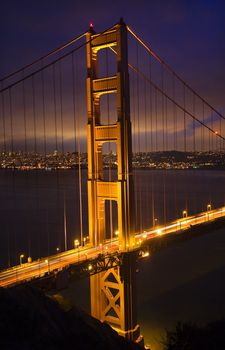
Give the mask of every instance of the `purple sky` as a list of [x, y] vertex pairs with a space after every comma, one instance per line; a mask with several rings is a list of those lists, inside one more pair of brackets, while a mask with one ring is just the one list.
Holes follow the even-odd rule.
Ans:
[[225, 7], [224, 0], [172, 1], [153, 0], [149, 1], [104, 1], [19, 1], [14, 0], [1, 2], [1, 18], [0, 22], [1, 30], [0, 45], [1, 49], [0, 66], [0, 77], [10, 72], [68, 40], [79, 33], [86, 30], [91, 19], [94, 23], [96, 30], [102, 30], [119, 20], [122, 15], [126, 22], [131, 26], [183, 77], [208, 100], [218, 108], [224, 111], [225, 105], [225, 25], [224, 17]]
[[0, 24], [1, 30], [0, 45], [1, 49], [0, 62], [0, 77], [6, 75], [69, 40], [87, 29], [91, 20], [93, 20], [96, 31], [104, 30], [118, 21], [120, 17], [124, 17], [125, 22], [131, 26], [159, 55], [205, 99], [223, 114], [225, 114], [225, 25], [224, 17], [225, 9], [225, 2], [221, 0], [175, 1], [158, 0], [122, 1], [115, 0], [111, 2], [101, 1], [31, 1], [19, 1], [14, 0], [5, 2], [1, 6], [1, 13]]

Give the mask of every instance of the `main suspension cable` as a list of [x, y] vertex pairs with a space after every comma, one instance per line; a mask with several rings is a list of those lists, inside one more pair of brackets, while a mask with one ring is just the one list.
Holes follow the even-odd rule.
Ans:
[[60, 46], [46, 54], [28, 64], [24, 66], [4, 77], [0, 79], [0, 82], [2, 82], [19, 73], [24, 71], [26, 69], [39, 62], [41, 62], [45, 59], [61, 51], [67, 47], [73, 44], [80, 39], [86, 35], [87, 31], [83, 33], [69, 41], [65, 44], [61, 46]]
[[210, 108], [216, 113], [223, 119], [225, 120], [225, 116], [224, 116], [219, 112], [203, 98], [192, 88], [169, 66], [165, 61], [161, 59], [159, 55], [154, 52], [136, 33], [128, 26], [127, 25], [127, 29], [136, 40], [140, 42], [143, 47], [162, 65], [172, 74], [180, 81], [185, 85], [185, 87], [189, 89], [201, 100]]
[[[27, 75], [23, 78], [16, 81], [15, 82], [8, 85], [0, 90], [0, 93], [9, 89], [16, 85], [17, 85], [24, 80], [28, 79], [29, 78], [47, 68], [53, 65], [58, 62], [59, 62], [73, 53], [84, 47], [88, 44], [94, 40], [94, 38], [93, 38], [89, 40], [70, 51], [66, 53], [60, 57], [45, 65], [31, 73]], [[99, 36], [103, 35], [103, 34], [111, 29], [115, 26], [115, 24], [97, 35]]]
[[129, 67], [137, 73], [143, 78], [147, 80], [158, 92], [162, 94], [169, 100], [173, 103], [184, 112], [200, 124], [216, 135], [218, 137], [225, 141], [225, 137], [224, 137], [219, 133], [217, 131], [213, 130], [207, 125], [197, 118], [190, 112], [182, 106], [176, 101], [175, 101], [167, 94], [160, 89], [156, 84], [149, 80], [149, 79], [143, 72], [139, 70], [134, 66], [130, 64], [129, 63]]

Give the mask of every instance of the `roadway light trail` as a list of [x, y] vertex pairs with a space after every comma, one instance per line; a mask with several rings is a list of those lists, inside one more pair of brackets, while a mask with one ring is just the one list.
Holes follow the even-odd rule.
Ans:
[[[91, 260], [98, 257], [99, 254], [112, 254], [119, 250], [120, 252], [118, 239], [116, 238], [112, 241], [107, 241], [104, 245], [100, 245], [96, 247], [91, 247], [87, 245], [78, 249], [74, 249], [51, 256], [29, 263], [24, 263], [2, 271], [0, 273], [0, 286], [4, 287], [42, 277], [45, 275], [54, 271], [57, 272], [71, 265], [78, 265], [85, 261], [89, 260], [90, 262], [89, 266], [91, 266]], [[156, 237], [160, 239], [165, 235], [184, 230], [196, 225], [202, 224], [206, 222], [211, 222], [214, 220], [225, 216], [225, 207], [224, 207], [210, 211], [202, 212], [197, 215], [181, 218], [164, 226], [159, 226], [153, 229], [147, 230], [141, 233], [135, 235], [135, 245], [129, 249], [130, 251], [134, 250], [141, 246], [145, 242]]]

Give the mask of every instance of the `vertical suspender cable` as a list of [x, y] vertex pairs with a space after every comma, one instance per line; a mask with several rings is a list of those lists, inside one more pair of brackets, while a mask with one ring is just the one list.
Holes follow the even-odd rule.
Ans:
[[[136, 161], [137, 156], [136, 151], [136, 101], [135, 86], [136, 80], [133, 72], [132, 71], [133, 82], [131, 86], [132, 86], [132, 92], [133, 110], [133, 129], [132, 127], [133, 133], [133, 157]], [[137, 195], [137, 173], [136, 164], [133, 170], [135, 186], [135, 190], [134, 194], [135, 198], [135, 229], [139, 228], [138, 227], [137, 225], [138, 221], [138, 214]]]
[[[111, 167], [112, 157], [111, 142], [109, 142], [108, 145], [108, 156], [109, 162], [108, 166], [109, 174], [108, 181], [111, 182], [112, 180], [112, 171]], [[109, 204], [109, 208], [110, 230], [110, 239], [112, 243], [113, 233], [113, 225], [112, 206], [112, 201], [110, 198]], [[107, 100], [107, 124], [110, 125], [110, 112], [109, 99], [109, 95], [107, 92], [106, 96]], [[106, 69], [106, 75], [108, 78], [109, 74], [109, 68], [108, 49], [107, 47], [105, 51]], [[107, 90], [108, 88], [108, 79], [107, 81]], [[109, 128], [108, 130], [108, 139], [109, 137]], [[111, 185], [109, 188], [110, 192], [111, 190]], [[106, 35], [106, 42], [107, 40], [107, 33]]]
[[32, 76], [32, 105], [33, 115], [34, 131], [34, 149], [36, 161], [35, 166], [37, 169], [37, 140], [36, 123], [36, 110], [35, 93], [34, 80], [34, 76]]
[[82, 178], [81, 157], [81, 139], [80, 128], [81, 128], [79, 116], [79, 112], [78, 107], [79, 109], [78, 94], [79, 89], [78, 84], [78, 70], [77, 57], [76, 55], [75, 66], [74, 63], [74, 56], [73, 59], [73, 68], [72, 66], [73, 72], [73, 88], [74, 94], [73, 92], [74, 100], [74, 121], [76, 128], [77, 134], [76, 141], [77, 139], [78, 159], [78, 170], [79, 190], [79, 202], [80, 222], [80, 234], [81, 244], [83, 244], [83, 212], [82, 191]]
[[44, 74], [44, 70], [42, 70], [41, 73], [42, 92], [42, 107], [43, 123], [43, 130], [44, 136], [43, 134], [44, 140], [44, 152], [45, 162], [46, 160], [46, 129], [46, 115], [45, 98], [45, 87]]
[[[6, 150], [5, 133], [5, 113], [4, 98], [4, 94], [2, 91], [1, 96], [1, 114], [2, 118], [3, 134], [3, 144], [2, 157], [5, 161], [6, 155]], [[7, 235], [7, 259], [8, 267], [12, 266], [11, 265], [11, 260], [10, 243], [10, 231]], [[1, 81], [1, 89], [3, 89], [3, 81]]]
[[[193, 119], [193, 148], [195, 154], [196, 152], [196, 130], [195, 119]], [[195, 117], [195, 96], [193, 93], [193, 114]]]
[[[145, 169], [148, 165], [148, 152], [147, 154], [148, 148], [148, 144], [147, 139], [148, 141], [147, 134], [148, 130], [147, 129], [147, 97], [146, 80], [144, 83], [144, 132], [145, 138], [144, 142], [145, 160]], [[145, 211], [145, 218], [144, 216], [145, 222], [145, 228], [149, 227], [148, 210], [149, 212], [150, 204], [150, 198], [149, 181], [147, 181], [147, 189], [146, 194], [147, 192], [147, 198], [145, 194], [145, 201], [144, 205]], [[145, 175], [147, 174], [148, 176], [148, 174], [145, 170]]]
[[[183, 114], [183, 118], [184, 136], [184, 156], [187, 162], [187, 141], [186, 139], [187, 135], [186, 124], [186, 114], [185, 109], [186, 111], [186, 93], [185, 86], [183, 83], [183, 106], [184, 110]], [[185, 177], [184, 175], [185, 183], [185, 187], [184, 185], [185, 191], [185, 207], [186, 213], [188, 210], [188, 186], [187, 188], [189, 181], [189, 174], [187, 169], [185, 169]]]
[[[4, 160], [6, 157], [6, 137], [5, 120], [5, 107], [4, 96], [4, 92], [2, 92], [1, 95], [1, 106], [2, 116], [3, 134], [3, 149], [2, 154]], [[7, 259], [8, 267], [12, 266], [11, 265], [11, 259], [10, 242], [11, 234], [9, 231], [7, 234]], [[3, 82], [1, 82], [1, 88], [3, 88]]]
[[11, 88], [7, 91], [9, 91], [9, 105], [10, 121], [10, 125], [11, 141], [11, 151], [13, 155], [14, 149], [14, 144], [13, 129], [13, 121], [12, 106]]
[[58, 140], [57, 133], [58, 135], [57, 128], [57, 118], [56, 101], [56, 76], [55, 63], [53, 66], [53, 92], [54, 108], [54, 123], [55, 139], [55, 149], [57, 152], [57, 156], [58, 154]]
[[[64, 147], [64, 132], [63, 113], [63, 101], [62, 82], [62, 64], [60, 59], [59, 64], [59, 87], [60, 105], [60, 113], [61, 131], [61, 157], [63, 163], [65, 158]], [[63, 216], [61, 212], [60, 214], [61, 219], [63, 217], [63, 225], [62, 224], [64, 235], [64, 248], [66, 245], [65, 238], [64, 223], [65, 219], [64, 212], [64, 208], [63, 210]], [[63, 190], [63, 194], [65, 190], [64, 183], [64, 175], [63, 178], [62, 184]], [[63, 200], [63, 204], [64, 206], [64, 202]], [[60, 179], [60, 176], [59, 177]]]
[[[195, 119], [192, 119], [193, 136], [193, 147], [194, 159], [196, 159], [196, 128]], [[192, 94], [192, 110], [194, 117], [196, 112], [195, 109], [195, 96], [193, 92]], [[192, 204], [196, 213], [197, 210], [197, 204], [195, 199], [193, 204], [192, 202]], [[195, 178], [197, 174], [196, 175], [196, 171], [197, 170], [193, 169], [192, 174], [193, 174], [193, 178]]]
[[[59, 79], [60, 73], [60, 68], [58, 63], [58, 69], [54, 71], [54, 78], [53, 85], [55, 85], [55, 95], [54, 99], [55, 107], [55, 144], [56, 144], [58, 148], [56, 149], [57, 153], [57, 162], [59, 162], [60, 156], [62, 159], [62, 155], [60, 152], [60, 147], [58, 139], [58, 131], [59, 129], [57, 123], [57, 110], [58, 112], [57, 104], [59, 104], [59, 108], [61, 113], [60, 100], [60, 77]], [[60, 173], [59, 166], [57, 163], [56, 176], [56, 209], [57, 213], [56, 217], [57, 237], [57, 248], [61, 249], [61, 217], [60, 196]], [[56, 102], [58, 102], [57, 97], [57, 88], [58, 86], [59, 103]], [[61, 151], [62, 153], [62, 148]], [[62, 142], [62, 138], [61, 141]], [[61, 144], [62, 147], [62, 143]]]
[[[24, 126], [24, 146], [26, 157], [27, 155], [27, 128], [26, 113], [26, 109], [25, 92], [25, 83], [23, 79], [22, 86], [22, 91], [23, 99], [22, 97], [23, 103], [23, 110]], [[24, 76], [24, 71], [23, 74]]]
[[[175, 103], [172, 103], [173, 117], [173, 149], [176, 153], [177, 149], [177, 117], [176, 112], [177, 112]], [[174, 201], [175, 214], [175, 218], [178, 218], [178, 214], [177, 197], [177, 169], [174, 169], [173, 183]], [[172, 98], [174, 102], [176, 98], [175, 80], [175, 77], [173, 73], [172, 78]], [[176, 160], [175, 161], [176, 163]]]
[[66, 206], [66, 202], [65, 189], [64, 191], [64, 204], [63, 208], [64, 214], [64, 249], [66, 252], [68, 248], [67, 241], [67, 221]]
[[[25, 83], [23, 79], [22, 86], [22, 91], [23, 109], [24, 128], [24, 152], [23, 154], [25, 159], [28, 159], [27, 140], [27, 124], [26, 115], [27, 117], [26, 108], [26, 104], [25, 87]], [[31, 245], [31, 241], [29, 225], [29, 215], [26, 215], [26, 220], [25, 218], [26, 225], [25, 229], [27, 236], [28, 254], [30, 256]], [[28, 172], [26, 172], [25, 177], [26, 175], [26, 179], [27, 185], [29, 180]], [[24, 70], [23, 72], [23, 77], [24, 75]]]
[[3, 130], [3, 150], [5, 154], [6, 151], [6, 132], [5, 117], [5, 109], [4, 96], [4, 92], [1, 93], [2, 109], [2, 114]]
[[[46, 167], [47, 165], [47, 148], [46, 131], [46, 105], [45, 88], [45, 82], [44, 69], [42, 69], [41, 74], [42, 93], [42, 106], [43, 124], [43, 129], [44, 147], [44, 161]], [[46, 213], [43, 212], [44, 216], [44, 221], [46, 221], [47, 217]], [[45, 230], [47, 226], [47, 223], [45, 223]], [[43, 66], [43, 59], [42, 61], [42, 68]], [[39, 235], [41, 235], [41, 232], [39, 232]], [[48, 245], [48, 242], [47, 243]]]
[[[151, 162], [153, 162], [152, 155], [153, 157], [153, 89], [152, 84], [150, 84], [149, 89], [150, 87], [150, 139], [151, 137], [150, 146]], [[155, 224], [155, 207], [154, 188], [154, 169], [150, 169], [151, 179], [151, 206], [152, 210], [151, 217], [151, 223], [153, 227]], [[149, 81], [151, 82], [152, 80], [152, 66], [151, 55], [149, 58]]]
[[61, 129], [61, 145], [62, 159], [64, 159], [64, 132], [63, 115], [63, 105], [62, 88], [62, 65], [60, 60], [59, 62], [59, 85], [60, 103], [60, 111]]
[[[163, 143], [162, 148], [163, 154], [165, 151], [165, 118], [164, 93], [164, 73], [163, 66], [161, 66], [161, 80], [162, 98], [162, 125], [163, 139]], [[166, 224], [166, 213], [167, 215], [166, 208], [166, 204], [167, 206], [166, 199], [166, 173], [167, 171], [165, 167], [164, 166], [163, 173], [163, 214], [164, 224]]]
[[155, 150], [157, 153], [158, 149], [158, 102], [157, 93], [157, 89], [155, 89], [155, 125], [156, 129], [155, 134], [156, 135], [155, 138]]
[[[13, 119], [12, 102], [11, 89], [10, 87], [8, 91], [9, 93], [9, 110], [10, 126], [11, 152], [13, 159], [14, 149], [14, 137], [13, 132], [14, 134], [13, 125]], [[15, 204], [14, 210], [17, 211], [17, 201], [16, 190], [16, 186], [15, 169], [13, 169], [12, 180], [13, 194], [14, 202], [14, 206]], [[13, 219], [13, 226], [14, 244], [14, 248], [15, 256], [16, 258], [18, 254], [17, 247], [17, 242], [16, 227], [16, 223]]]
[[[138, 136], [138, 154], [139, 162], [141, 162], [141, 154], [140, 135], [140, 90], [139, 92], [140, 87], [139, 74], [137, 74], [137, 118]], [[142, 231], [142, 187], [140, 173], [139, 175], [138, 181], [139, 185], [139, 226], [140, 224], [139, 229], [141, 233]], [[136, 49], [137, 61], [137, 65], [136, 65], [139, 72], [139, 48], [138, 43], [137, 41]]]
[[[37, 192], [38, 194], [37, 187], [37, 170], [38, 164], [37, 145], [37, 134], [36, 115], [36, 104], [35, 93], [34, 76], [32, 76], [32, 106], [33, 116], [34, 134], [34, 148], [35, 166], [35, 171], [36, 195], [36, 209], [38, 209], [38, 203]], [[38, 225], [36, 225], [34, 232], [36, 231], [39, 238], [39, 236], [37, 231], [38, 229]], [[38, 216], [38, 213], [36, 213], [35, 218], [39, 217]], [[40, 250], [39, 252], [39, 258], [40, 256]], [[31, 250], [30, 254], [32, 252]]]
[[[219, 121], [220, 120], [219, 129], [219, 133], [221, 136], [222, 132], [222, 120], [220, 117]], [[222, 145], [222, 141], [220, 137], [219, 144], [219, 150], [221, 153]]]

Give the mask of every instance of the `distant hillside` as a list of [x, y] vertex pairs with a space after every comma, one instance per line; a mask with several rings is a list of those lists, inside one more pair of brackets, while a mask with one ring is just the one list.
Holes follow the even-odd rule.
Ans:
[[93, 349], [104, 350], [110, 350], [114, 349], [121, 350], [140, 350], [139, 346], [127, 341], [121, 337], [107, 325], [93, 318], [77, 308], [72, 308], [68, 311], [64, 311], [57, 302], [44, 295], [41, 291], [30, 287], [24, 287], [21, 286], [7, 289], [0, 289], [0, 349], [9, 350], [65, 350], [89, 350]]

